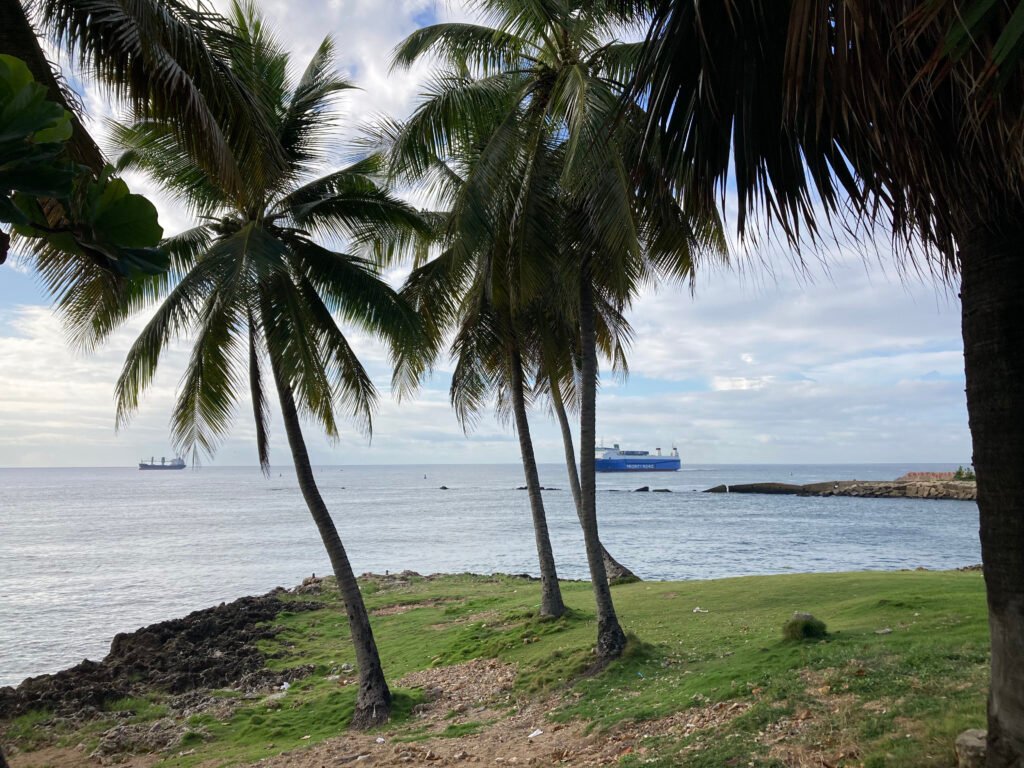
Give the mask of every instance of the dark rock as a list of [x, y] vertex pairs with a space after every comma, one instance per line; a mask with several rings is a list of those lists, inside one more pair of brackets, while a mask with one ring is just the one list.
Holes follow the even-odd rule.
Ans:
[[89, 757], [102, 759], [114, 755], [137, 753], [149, 753], [163, 751], [180, 744], [187, 735], [191, 738], [205, 738], [209, 735], [204, 729], [191, 727], [181, 724], [170, 718], [164, 718], [150, 723], [117, 725], [102, 734], [96, 749]]
[[634, 492], [649, 492], [650, 488], [647, 486], [643, 486], [635, 489]]
[[308, 594], [317, 595], [321, 594], [323, 587], [323, 577], [315, 577], [315, 574], [304, 579], [300, 586], [294, 588], [293, 592], [296, 594]]
[[109, 654], [100, 662], [86, 660], [74, 667], [56, 673], [27, 679], [16, 688], [0, 688], [0, 719], [12, 718], [33, 709], [51, 710], [59, 716], [74, 716], [89, 706], [100, 710], [106, 702], [139, 694], [155, 689], [178, 695], [198, 689], [230, 686], [265, 667], [265, 657], [256, 647], [257, 641], [274, 637], [279, 630], [268, 624], [281, 613], [315, 610], [322, 607], [322, 603], [285, 601], [271, 594], [258, 597], [247, 597], [212, 608], [194, 612], [185, 617], [151, 625], [130, 633], [120, 633], [114, 637]]
[[446, 490], [450, 489], [445, 485], [443, 485], [438, 489], [442, 490]]
[[671, 493], [673, 492], [669, 489], [662, 488], [660, 489], [654, 489], [653, 492], [658, 493]]
[[631, 583], [637, 582], [642, 580], [628, 568], [619, 562], [602, 546], [602, 557], [605, 568], [608, 583], [612, 585]]
[[246, 675], [234, 683], [232, 687], [247, 693], [252, 693], [282, 688], [284, 683], [290, 684], [311, 675], [315, 669], [314, 665], [308, 664], [279, 671], [275, 671], [265, 668], [257, 670]]

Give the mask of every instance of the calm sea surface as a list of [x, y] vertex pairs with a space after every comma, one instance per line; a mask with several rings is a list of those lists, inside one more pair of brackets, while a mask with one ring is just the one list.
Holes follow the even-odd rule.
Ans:
[[[328, 573], [329, 564], [289, 469], [267, 479], [251, 468], [205, 468], [199, 471], [143, 472], [132, 469], [0, 469], [0, 686], [106, 654], [113, 634], [235, 598], [297, 583], [312, 572]], [[950, 569], [980, 561], [976, 504], [969, 502], [709, 494], [695, 492], [718, 484], [769, 481], [801, 483], [839, 479], [893, 479], [908, 470], [945, 470], [955, 466], [909, 465], [801, 465], [689, 466], [679, 473], [598, 474], [599, 520], [604, 544], [621, 561], [646, 579], [696, 579], [768, 573], [915, 568]], [[323, 466], [316, 475], [357, 572], [412, 569], [421, 572], [537, 572], [527, 497], [519, 465]], [[560, 577], [584, 578], [587, 571], [582, 539], [561, 465], [541, 465], [541, 483], [564, 490], [544, 493]], [[673, 494], [623, 493], [642, 485], [673, 490]]]

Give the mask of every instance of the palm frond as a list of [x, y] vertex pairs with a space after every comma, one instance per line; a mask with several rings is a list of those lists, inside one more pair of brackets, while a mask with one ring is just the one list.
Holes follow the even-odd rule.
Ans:
[[372, 416], [376, 406], [378, 395], [376, 387], [346, 338], [337, 325], [331, 312], [323, 301], [310, 281], [302, 280], [299, 287], [309, 319], [308, 328], [317, 337], [317, 345], [323, 352], [326, 376], [332, 382], [332, 391], [342, 404], [348, 405], [350, 418], [356, 425], [358, 430], [368, 437], [372, 436]]
[[315, 234], [337, 238], [358, 247], [365, 247], [402, 239], [410, 236], [431, 234], [431, 227], [414, 208], [377, 184], [367, 174], [344, 169], [307, 184], [283, 198], [275, 207], [298, 227]]
[[195, 464], [203, 453], [211, 458], [230, 428], [241, 380], [238, 370], [243, 359], [238, 337], [244, 332], [244, 319], [226, 286], [219, 286], [208, 297], [200, 312], [199, 325], [191, 356], [179, 386], [179, 393], [171, 420], [171, 436], [175, 449], [181, 453], [190, 453]]
[[222, 187], [219, 178], [212, 176], [196, 162], [172, 125], [152, 120], [142, 120], [130, 125], [108, 122], [109, 140], [113, 148], [120, 153], [115, 167], [118, 172], [137, 171], [147, 175], [180, 200], [197, 216], [211, 216], [216, 212], [230, 192]]
[[531, 52], [531, 46], [523, 39], [506, 31], [475, 24], [461, 23], [446, 23], [426, 26], [413, 32], [396, 47], [392, 54], [391, 69], [407, 69], [424, 57], [433, 56], [443, 67], [458, 70], [470, 70], [484, 75], [493, 71], [502, 72], [519, 66], [521, 58]]
[[337, 131], [337, 121], [330, 111], [332, 100], [338, 93], [355, 88], [352, 84], [337, 75], [335, 68], [334, 44], [330, 38], [325, 38], [312, 57], [290, 97], [278, 131], [278, 138], [288, 160], [285, 169], [290, 177], [307, 173], [318, 167], [327, 157], [326, 138]]
[[327, 369], [326, 353], [320, 345], [324, 334], [322, 329], [314, 326], [314, 319], [295, 278], [287, 275], [280, 275], [265, 281], [261, 286], [261, 313], [268, 353], [276, 375], [280, 375], [294, 396], [300, 413], [319, 424], [329, 439], [336, 440], [339, 434], [334, 404], [334, 391]]
[[264, 151], [275, 151], [270, 126], [252, 118], [254, 98], [251, 89], [240, 81], [227, 61], [227, 53], [233, 33], [222, 17], [202, 7], [195, 8], [179, 0], [138, 0], [128, 4], [113, 0], [41, 0], [40, 5], [45, 25], [57, 41], [75, 52], [83, 68], [95, 73], [118, 97], [127, 101], [139, 116], [150, 115], [168, 121], [181, 141], [203, 168], [235, 183], [243, 182], [230, 147], [259, 147]]
[[383, 280], [372, 262], [352, 255], [331, 251], [311, 241], [293, 241], [291, 246], [297, 268], [330, 311], [349, 323], [355, 324], [394, 344], [414, 346], [424, 340], [420, 319], [404, 298]]
[[160, 305], [130, 349], [115, 388], [116, 422], [118, 428], [126, 426], [132, 415], [138, 408], [142, 395], [155, 376], [161, 355], [172, 339], [186, 333], [202, 316], [202, 308], [211, 296], [216, 295], [217, 289], [237, 268], [225, 251], [213, 251], [209, 257], [201, 260], [177, 283]]

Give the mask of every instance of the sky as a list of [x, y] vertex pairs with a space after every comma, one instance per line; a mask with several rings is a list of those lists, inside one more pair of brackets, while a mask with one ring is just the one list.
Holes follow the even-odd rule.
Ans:
[[[603, 377], [598, 400], [598, 433], [602, 441], [636, 449], [678, 447], [684, 463], [969, 463], [971, 453], [964, 392], [963, 359], [956, 289], [925, 274], [900, 269], [880, 233], [879, 245], [854, 252], [837, 246], [802, 266], [779, 248], [738, 259], [735, 267], [703, 269], [692, 294], [687, 286], [661, 285], [640, 295], [628, 315], [635, 331], [627, 381]], [[79, 466], [130, 466], [144, 456], [172, 455], [168, 424], [176, 387], [188, 352], [187, 339], [171, 348], [131, 425], [115, 431], [113, 389], [127, 349], [147, 318], [135, 318], [98, 350], [86, 354], [71, 348], [38, 280], [15, 258], [0, 268], [0, 467]], [[428, 68], [390, 74], [389, 53], [403, 37], [424, 24], [472, 17], [462, 3], [422, 0], [303, 0], [301, 9], [287, 0], [261, 0], [260, 6], [297, 63], [305, 63], [326, 33], [335, 38], [340, 69], [362, 89], [348, 94], [341, 107], [350, 130], [379, 114], [403, 117], [413, 108]], [[331, 444], [310, 425], [305, 432], [315, 464], [501, 463], [519, 460], [518, 442], [511, 426], [485, 417], [468, 436], [462, 431], [448, 403], [449, 364], [443, 363], [415, 398], [397, 402], [390, 396], [388, 357], [379, 343], [353, 329], [349, 338], [382, 392], [371, 440], [350, 426]], [[256, 465], [251, 407], [242, 399], [231, 435], [208, 465]], [[531, 425], [539, 461], [556, 462], [563, 458], [559, 431], [548, 413], [538, 408]], [[156, 201], [168, 235], [190, 225], [188, 213], [141, 177], [129, 177], [132, 188]], [[110, 97], [71, 74], [70, 81], [80, 83], [92, 130], [103, 136], [103, 119], [112, 115]], [[283, 427], [276, 418], [271, 427], [272, 464], [290, 465]]]

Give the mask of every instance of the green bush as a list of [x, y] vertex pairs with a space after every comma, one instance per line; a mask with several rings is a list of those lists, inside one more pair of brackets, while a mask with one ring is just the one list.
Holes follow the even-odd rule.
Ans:
[[795, 613], [783, 626], [783, 637], [787, 640], [794, 640], [819, 639], [827, 636], [826, 624], [812, 615], [805, 613]]
[[959, 466], [953, 477], [954, 480], [963, 481], [976, 481], [976, 476], [972, 468], [964, 468], [963, 466]]

